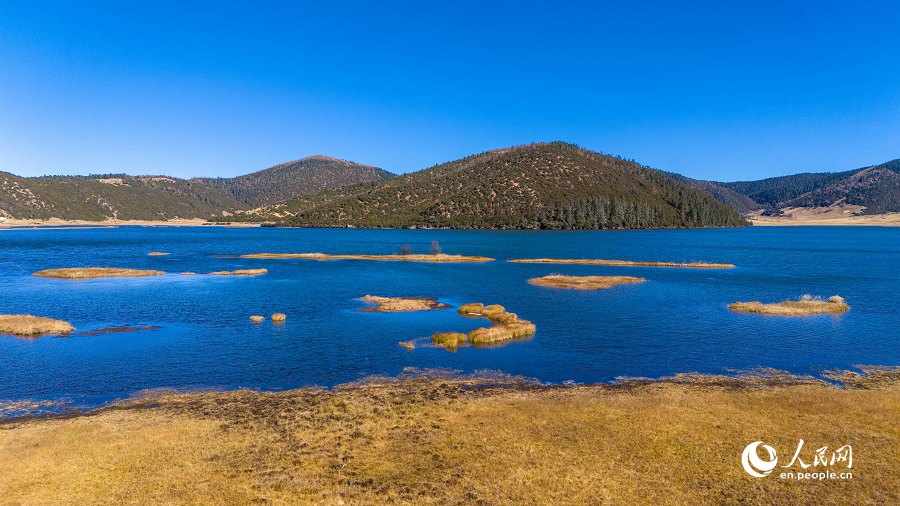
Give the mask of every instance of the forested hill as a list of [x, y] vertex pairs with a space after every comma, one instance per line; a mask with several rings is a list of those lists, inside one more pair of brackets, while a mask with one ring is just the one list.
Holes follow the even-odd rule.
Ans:
[[585, 229], [715, 227], [743, 226], [747, 224], [737, 211], [717, 201], [705, 193], [677, 181], [665, 173], [627, 161], [585, 150], [570, 144], [555, 142], [506, 148], [471, 156], [413, 173], [381, 181], [349, 186], [310, 197], [296, 199], [257, 211], [263, 215], [280, 217], [282, 224], [300, 226], [422, 227], [529, 229]]
[[900, 159], [877, 165], [843, 172], [805, 173], [753, 181], [730, 182], [726, 183], [694, 180], [680, 176], [675, 176], [687, 184], [707, 192], [719, 200], [745, 213], [762, 209], [768, 214], [780, 214], [782, 209], [793, 208], [816, 208], [845, 205], [864, 206], [863, 214], [877, 214], [891, 212], [900, 212]]
[[261, 171], [232, 178], [200, 178], [196, 180], [218, 191], [229, 194], [247, 205], [258, 207], [273, 204], [297, 197], [311, 195], [332, 189], [352, 184], [385, 179], [395, 175], [379, 168], [319, 155], [277, 165]]
[[134, 220], [156, 220], [206, 218], [247, 208], [247, 206], [233, 197], [211, 189], [200, 183], [164, 176], [130, 176], [121, 174], [86, 176], [49, 176], [24, 178], [0, 171], [0, 216], [28, 219], [40, 219], [57, 218], [75, 220], [103, 221], [109, 219]]

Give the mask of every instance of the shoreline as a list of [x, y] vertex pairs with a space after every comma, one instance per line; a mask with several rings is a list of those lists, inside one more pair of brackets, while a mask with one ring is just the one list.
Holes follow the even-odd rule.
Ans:
[[49, 219], [10, 219], [0, 222], [0, 230], [7, 229], [79, 229], [102, 228], [113, 228], [121, 226], [162, 227], [194, 227], [199, 226], [245, 228], [260, 227], [262, 223], [230, 222], [223, 223], [210, 221], [203, 219], [151, 220], [106, 220], [102, 221], [80, 220], [67, 220], [53, 218]]
[[[395, 378], [371, 378], [329, 390], [308, 388], [278, 392], [237, 391], [147, 395], [87, 413], [0, 422], [0, 495], [14, 503], [79, 503], [106, 504], [186, 503], [469, 504], [707, 504], [739, 497], [748, 503], [887, 504], [900, 502], [900, 471], [895, 464], [900, 450], [900, 381], [895, 377], [876, 384], [839, 388], [825, 384], [770, 376], [763, 383], [683, 374], [663, 383], [636, 380], [616, 385], [544, 385], [508, 375], [457, 376], [428, 372]], [[807, 439], [801, 458], [810, 465], [817, 448], [853, 445], [852, 470], [841, 464], [824, 470], [852, 471], [855, 479], [819, 481], [748, 477], [741, 468], [741, 449], [760, 439], [778, 449], [779, 465], [787, 464], [800, 439]]]

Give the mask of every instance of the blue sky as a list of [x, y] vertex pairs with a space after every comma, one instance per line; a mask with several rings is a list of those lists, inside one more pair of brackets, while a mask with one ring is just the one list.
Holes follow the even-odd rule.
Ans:
[[236, 175], [316, 153], [337, 156], [403, 173], [492, 148], [544, 140], [564, 140], [693, 177], [723, 180], [753, 179], [803, 171], [842, 170], [900, 158], [900, 2], [766, 2], [762, 1], [658, 2], [312, 2], [53, 2], [0, 0], [0, 169], [23, 175], [102, 172], [161, 173], [183, 176]]

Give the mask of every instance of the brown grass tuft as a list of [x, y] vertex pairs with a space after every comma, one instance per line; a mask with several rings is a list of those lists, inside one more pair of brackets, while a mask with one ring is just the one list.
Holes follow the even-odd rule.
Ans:
[[281, 323], [281, 322], [285, 322], [287, 316], [283, 313], [272, 313], [271, 318], [272, 322]]
[[434, 344], [452, 351], [456, 350], [458, 346], [462, 345], [467, 341], [467, 336], [465, 333], [453, 332], [440, 332], [432, 335], [431, 339]]
[[440, 254], [400, 254], [378, 255], [356, 254], [334, 254], [312, 253], [258, 253], [241, 255], [241, 258], [270, 259], [299, 259], [322, 260], [339, 260], [343, 259], [354, 260], [391, 261], [430, 262], [439, 263], [476, 263], [493, 261], [493, 258], [478, 256], [471, 256]]
[[596, 259], [564, 259], [537, 258], [533, 259], [518, 259], [508, 260], [508, 262], [517, 263], [567, 264], [578, 265], [628, 266], [661, 267], [700, 268], [734, 268], [735, 264], [694, 262], [684, 263], [649, 261], [639, 261]]
[[168, 252], [152, 251], [148, 253], [148, 256], [166, 256], [171, 254]]
[[267, 269], [239, 269], [232, 271], [217, 271], [209, 273], [210, 275], [229, 276], [255, 276], [265, 274], [268, 272]]
[[24, 337], [38, 337], [42, 335], [63, 335], [71, 333], [75, 329], [72, 325], [65, 321], [42, 317], [37, 317], [30, 315], [24, 315], [4, 314], [0, 316], [0, 334], [6, 334]]
[[121, 268], [90, 267], [86, 268], [69, 268], [47, 269], [33, 273], [34, 276], [63, 279], [89, 279], [119, 277], [142, 277], [164, 275], [165, 271]]
[[363, 309], [360, 311], [371, 312], [405, 312], [435, 310], [444, 309], [451, 306], [438, 302], [435, 298], [421, 297], [386, 297], [367, 295], [361, 298], [362, 300], [369, 303], [376, 304], [376, 306]]
[[466, 316], [480, 316], [484, 308], [484, 305], [480, 303], [470, 303], [461, 305], [458, 310], [459, 314]]
[[262, 322], [265, 320], [264, 316], [258, 315], [253, 315], [249, 317], [251, 321], [251, 322], [258, 323]]
[[778, 303], [765, 304], [759, 301], [745, 302], [737, 302], [729, 305], [728, 308], [733, 311], [751, 313], [787, 316], [799, 316], [823, 314], [837, 314], [849, 311], [850, 307], [842, 297], [835, 295], [826, 300], [808, 295], [804, 295], [797, 301], [785, 301]]
[[585, 290], [591, 290], [604, 289], [623, 284], [628, 284], [646, 282], [645, 278], [626, 276], [570, 276], [564, 275], [552, 274], [547, 276], [532, 278], [527, 281], [533, 285], [548, 287], [565, 288]]

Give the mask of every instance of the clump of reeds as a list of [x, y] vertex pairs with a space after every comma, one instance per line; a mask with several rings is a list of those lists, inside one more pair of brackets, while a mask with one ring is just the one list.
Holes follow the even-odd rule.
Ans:
[[171, 254], [168, 252], [152, 251], [148, 253], [148, 256], [166, 256]]
[[377, 305], [374, 307], [363, 309], [363, 311], [380, 312], [405, 312], [420, 311], [444, 309], [450, 307], [446, 304], [438, 302], [435, 298], [421, 297], [384, 297], [380, 296], [366, 295], [361, 300]]
[[495, 259], [489, 257], [454, 255], [441, 253], [437, 254], [417, 254], [407, 253], [382, 255], [368, 254], [334, 254], [312, 253], [256, 253], [241, 255], [241, 258], [266, 259], [297, 259], [320, 260], [343, 260], [400, 261], [448, 263], [458, 263], [487, 262]]
[[408, 341], [402, 341], [398, 343], [401, 347], [403, 347], [408, 350], [412, 350], [415, 349], [415, 343], [412, 339]]
[[513, 259], [507, 261], [514, 263], [533, 263], [556, 264], [591, 265], [616, 266], [660, 267], [702, 268], [734, 268], [735, 264], [721, 263], [693, 262], [680, 263], [676, 262], [646, 261], [612, 260], [610, 259], [563, 259], [541, 258], [535, 258], [533, 259]]
[[253, 276], [265, 274], [268, 272], [267, 269], [240, 269], [232, 271], [217, 271], [208, 273], [212, 275], [227, 276]]
[[459, 346], [464, 344], [467, 340], [467, 336], [465, 333], [455, 332], [440, 332], [432, 335], [431, 339], [434, 344], [448, 349], [452, 351], [456, 350]]
[[249, 317], [251, 322], [258, 323], [262, 322], [265, 320], [264, 316], [258, 315], [253, 315]]
[[617, 285], [646, 282], [645, 278], [626, 276], [571, 276], [552, 274], [547, 276], [532, 278], [527, 281], [533, 285], [549, 287], [577, 289], [584, 290], [592, 290], [609, 288]]
[[34, 276], [64, 279], [87, 279], [117, 277], [136, 277], [155, 276], [167, 274], [163, 271], [153, 270], [145, 270], [122, 268], [88, 267], [86, 268], [69, 268], [47, 269], [33, 273]]
[[729, 305], [728, 308], [733, 311], [750, 313], [789, 316], [800, 316], [822, 314], [837, 314], [849, 311], [850, 307], [841, 296], [835, 295], [826, 300], [806, 294], [796, 301], [787, 301], [766, 304], [758, 301], [746, 302], [737, 302]]
[[38, 317], [31, 315], [4, 314], [0, 316], [0, 334], [6, 334], [25, 337], [37, 337], [43, 335], [65, 335], [74, 331], [74, 327], [69, 323], [65, 321], [44, 317]]
[[273, 313], [271, 316], [271, 321], [273, 322], [280, 323], [285, 322], [287, 316], [283, 313]]
[[480, 316], [483, 309], [484, 309], [484, 305], [480, 303], [468, 303], [460, 306], [458, 310], [459, 314], [466, 316], [471, 315]]

